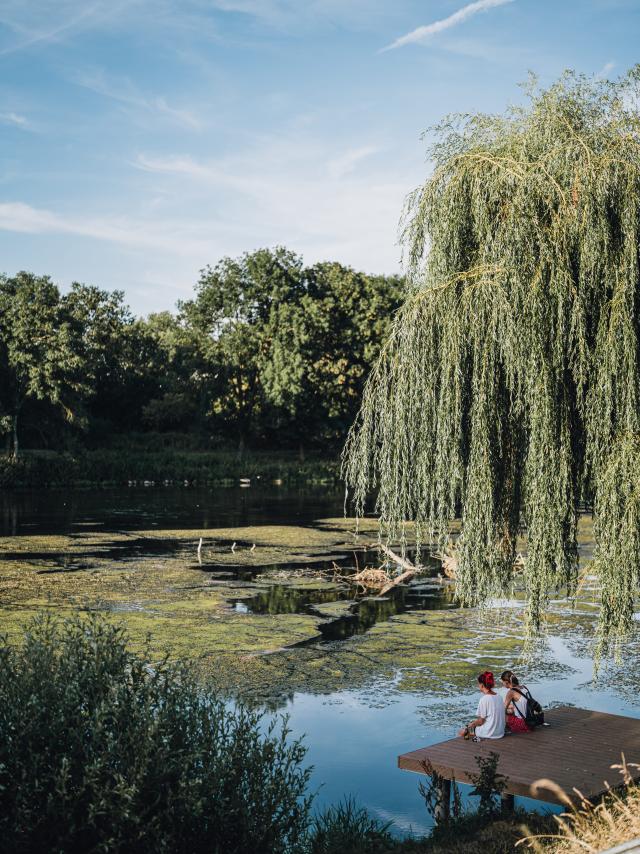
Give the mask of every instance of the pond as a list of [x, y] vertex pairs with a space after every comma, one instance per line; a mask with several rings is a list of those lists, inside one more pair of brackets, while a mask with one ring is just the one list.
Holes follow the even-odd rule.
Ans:
[[[545, 637], [522, 661], [522, 601], [519, 593], [484, 610], [458, 608], [436, 564], [414, 584], [380, 600], [344, 582], [351, 572], [381, 563], [375, 548], [375, 525], [366, 521], [357, 537], [351, 521], [342, 519], [342, 495], [322, 488], [251, 487], [186, 488], [162, 487], [76, 491], [0, 492], [0, 619], [11, 638], [24, 620], [45, 609], [62, 615], [85, 610], [102, 611], [124, 621], [135, 644], [151, 632], [158, 650], [167, 649], [176, 657], [192, 660], [218, 689], [287, 716], [293, 736], [305, 735], [319, 805], [352, 795], [382, 820], [393, 820], [397, 832], [426, 833], [431, 823], [417, 790], [419, 777], [396, 769], [397, 754], [452, 736], [459, 724], [474, 715], [478, 696], [474, 686], [476, 672], [511, 667], [522, 673], [545, 706], [569, 704], [640, 717], [637, 641], [629, 642], [623, 663], [604, 662], [596, 682], [591, 660], [596, 609], [588, 574], [577, 601], [567, 602], [561, 595], [549, 604]], [[583, 518], [579, 531], [584, 558], [590, 553], [590, 520]]]

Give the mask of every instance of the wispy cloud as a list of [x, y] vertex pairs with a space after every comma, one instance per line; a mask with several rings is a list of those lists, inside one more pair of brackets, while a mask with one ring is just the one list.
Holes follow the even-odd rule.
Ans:
[[596, 72], [595, 77], [599, 80], [607, 77], [615, 67], [615, 62], [609, 60], [600, 70]]
[[198, 130], [202, 128], [203, 122], [196, 114], [189, 110], [170, 105], [165, 97], [156, 95], [148, 96], [140, 92], [129, 79], [108, 77], [102, 71], [90, 73], [80, 73], [73, 79], [77, 84], [102, 96], [143, 113], [161, 116], [182, 127]]
[[30, 128], [30, 123], [26, 117], [13, 111], [7, 112], [0, 112], [0, 122], [9, 125], [25, 130]]
[[[0, 230], [32, 234], [52, 234], [81, 236], [114, 243], [131, 248], [161, 250], [187, 256], [206, 254], [211, 241], [194, 236], [193, 222], [185, 223], [181, 228], [176, 221], [162, 223], [129, 217], [86, 217], [78, 218], [19, 202], [0, 203]], [[202, 229], [211, 228], [214, 223], [202, 224]]]
[[317, 139], [313, 127], [291, 130], [280, 136], [262, 135], [231, 155], [202, 159], [187, 155], [140, 155], [133, 165], [148, 173], [155, 192], [162, 192], [166, 199], [181, 199], [188, 210], [214, 209], [235, 232], [224, 253], [265, 245], [283, 243], [301, 252], [310, 260], [334, 258], [357, 267], [385, 271], [397, 270], [400, 252], [396, 244], [397, 224], [405, 195], [423, 176], [422, 158], [381, 169], [370, 158], [381, 149], [373, 145], [351, 145], [340, 151], [333, 142]]
[[146, 35], [164, 35], [165, 49], [176, 46], [176, 41], [187, 39], [191, 42], [195, 36], [210, 43], [217, 35], [216, 17], [204, 0], [92, 0], [58, 0], [54, 3], [49, 0], [3, 0], [0, 4], [0, 35], [4, 35], [5, 44], [0, 44], [0, 58], [36, 47], [40, 48], [48, 45], [67, 44], [76, 36], [89, 31], [116, 32], [128, 32], [136, 28], [143, 28]]
[[[78, 5], [71, 3], [69, 14], [57, 23], [52, 23], [48, 26], [42, 24], [42, 18], [38, 19], [35, 25], [24, 21], [20, 13], [28, 4], [7, 3], [0, 13], [0, 22], [17, 34], [19, 38], [11, 44], [0, 49], [0, 57], [15, 53], [29, 48], [36, 45], [59, 41], [71, 31], [91, 25], [109, 13], [109, 5], [102, 0], [97, 2]], [[116, 11], [111, 7], [111, 12]]]
[[134, 200], [129, 209], [122, 205], [115, 214], [86, 209], [82, 214], [27, 203], [16, 197], [0, 202], [0, 230], [35, 235], [55, 234], [73, 241], [70, 245], [82, 247], [81, 238], [117, 245], [140, 262], [175, 272], [177, 282], [193, 282], [198, 269], [226, 254], [233, 255], [262, 246], [284, 244], [302, 253], [309, 262], [332, 259], [373, 271], [397, 271], [400, 253], [396, 245], [397, 223], [405, 194], [422, 177], [422, 159], [380, 170], [372, 156], [382, 148], [369, 143], [340, 145], [317, 138], [315, 126], [294, 123], [281, 135], [252, 134], [248, 144], [225, 156], [201, 158], [188, 154], [139, 155], [134, 164], [138, 171]]
[[368, 145], [354, 148], [330, 160], [328, 164], [328, 174], [334, 180], [339, 179], [353, 172], [361, 161], [379, 151], [377, 147]]
[[514, 2], [514, 0], [475, 0], [452, 14], [446, 18], [438, 20], [430, 24], [419, 27], [400, 37], [379, 52], [383, 52], [401, 47], [408, 44], [428, 42], [432, 36], [458, 25], [477, 14], [508, 3]]

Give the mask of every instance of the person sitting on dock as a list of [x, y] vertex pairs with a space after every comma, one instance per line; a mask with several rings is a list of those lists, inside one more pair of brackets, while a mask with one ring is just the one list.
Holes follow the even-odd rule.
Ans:
[[467, 738], [472, 736], [476, 739], [494, 739], [503, 738], [505, 731], [505, 706], [500, 696], [493, 690], [495, 683], [493, 672], [485, 671], [478, 676], [479, 689], [483, 695], [480, 699], [478, 706], [476, 719], [459, 731], [458, 735]]
[[526, 685], [520, 685], [518, 678], [511, 670], [505, 670], [500, 677], [503, 685], [507, 690], [504, 700], [506, 715], [506, 725], [509, 731], [515, 733], [532, 732], [532, 727], [527, 723], [528, 703], [531, 695]]

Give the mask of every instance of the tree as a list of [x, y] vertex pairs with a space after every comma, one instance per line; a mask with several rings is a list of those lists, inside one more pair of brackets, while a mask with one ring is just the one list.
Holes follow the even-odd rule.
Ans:
[[[97, 287], [74, 282], [69, 292], [62, 298], [64, 306], [74, 326], [76, 343], [82, 362], [82, 370], [86, 382], [82, 398], [76, 401], [75, 411], [84, 413], [84, 427], [97, 417], [112, 417], [120, 408], [112, 393], [114, 388], [126, 386], [126, 373], [129, 366], [128, 345], [134, 321], [129, 308], [124, 302], [124, 293], [118, 290], [110, 292]], [[138, 343], [135, 348], [136, 360], [140, 347]]]
[[349, 426], [356, 414], [367, 374], [375, 360], [394, 313], [400, 304], [403, 284], [399, 277], [370, 276], [334, 262], [326, 262], [304, 269], [305, 290], [297, 303], [282, 306], [271, 314], [267, 335], [269, 345], [262, 375], [265, 392], [270, 402], [279, 409], [282, 423], [300, 446], [312, 440], [325, 446], [342, 442]]
[[141, 421], [147, 426], [160, 431], [169, 430], [189, 430], [202, 426], [202, 410], [206, 409], [208, 394], [204, 388], [204, 380], [195, 334], [169, 311], [150, 314], [146, 320], [138, 320], [134, 325], [133, 344], [126, 380], [128, 384], [138, 386], [138, 395], [133, 424], [135, 430]]
[[478, 604], [511, 583], [517, 534], [526, 532], [527, 552], [524, 581], [529, 601], [529, 630], [536, 628], [551, 590], [575, 583], [577, 571], [577, 505], [582, 501], [593, 507], [596, 546], [594, 559], [601, 583], [600, 637], [603, 649], [610, 638], [624, 636], [633, 622], [633, 597], [640, 579], [640, 302], [639, 252], [640, 222], [640, 66], [617, 82], [590, 80], [568, 72], [546, 92], [530, 88], [528, 104], [499, 116], [453, 117], [436, 129], [432, 177], [410, 196], [402, 229], [411, 289], [366, 387], [362, 407], [345, 449], [344, 472], [360, 514], [370, 488], [377, 486], [377, 510], [389, 533], [407, 538], [406, 520], [415, 520], [416, 545], [447, 539], [452, 518], [460, 516], [458, 591], [463, 604]]
[[305, 312], [312, 321], [312, 354], [309, 375], [310, 383], [320, 407], [323, 440], [333, 442], [342, 441], [357, 412], [368, 373], [378, 356], [404, 292], [404, 280], [397, 276], [372, 276], [334, 262], [317, 264], [308, 270], [309, 288]]
[[25, 402], [30, 399], [45, 401], [60, 409], [70, 421], [74, 416], [74, 397], [90, 392], [90, 383], [83, 370], [82, 342], [73, 319], [57, 288], [48, 276], [38, 276], [21, 271], [14, 277], [0, 276], [0, 409], [10, 430], [10, 446], [13, 457], [17, 457], [19, 449], [19, 417]]
[[283, 248], [265, 249], [245, 254], [238, 259], [225, 258], [214, 267], [204, 269], [197, 285], [195, 299], [179, 304], [181, 320], [196, 336], [203, 369], [209, 378], [212, 391], [211, 413], [237, 437], [241, 450], [255, 427], [256, 417], [265, 402], [261, 374], [269, 347], [266, 330], [274, 315], [297, 303], [304, 291], [301, 258]]

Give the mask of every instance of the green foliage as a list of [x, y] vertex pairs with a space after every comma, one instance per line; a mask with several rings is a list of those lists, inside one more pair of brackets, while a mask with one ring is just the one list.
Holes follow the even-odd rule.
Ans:
[[[418, 786], [419, 793], [424, 800], [427, 811], [434, 820], [442, 807], [442, 799], [444, 790], [443, 785], [445, 778], [434, 769], [430, 762], [426, 760], [423, 764], [423, 770], [428, 776], [426, 782], [420, 782]], [[460, 790], [456, 780], [452, 778], [451, 787], [450, 819], [455, 825], [463, 816], [463, 810]]]
[[310, 772], [301, 768], [306, 751], [300, 742], [288, 742], [286, 724], [265, 723], [259, 714], [240, 707], [233, 709], [193, 682], [188, 672], [162, 662], [150, 665], [128, 650], [123, 630], [96, 618], [62, 623], [40, 618], [27, 628], [21, 648], [4, 645], [0, 651], [0, 836], [3, 850], [15, 852], [55, 851], [166, 852], [292, 852], [299, 849], [308, 825], [310, 797], [305, 794]]
[[436, 129], [432, 177], [410, 196], [403, 228], [411, 291], [395, 321], [383, 353], [367, 383], [362, 407], [346, 446], [343, 469], [361, 515], [370, 491], [377, 488], [377, 509], [384, 529], [403, 536], [405, 521], [415, 519], [417, 546], [434, 541], [444, 548], [453, 518], [461, 516], [457, 591], [463, 604], [476, 605], [510, 588], [518, 533], [526, 532], [527, 558], [523, 576], [529, 601], [529, 631], [537, 627], [551, 590], [574, 585], [577, 573], [576, 510], [579, 501], [593, 503], [597, 541], [595, 561], [603, 582], [602, 638], [625, 634], [640, 571], [640, 536], [633, 483], [637, 483], [640, 379], [639, 350], [640, 118], [637, 111], [640, 71], [638, 67], [618, 82], [598, 81], [567, 73], [546, 92], [531, 90], [529, 103], [502, 116], [475, 115], [449, 119]]
[[158, 486], [166, 480], [179, 484], [185, 482], [201, 485], [225, 482], [237, 482], [240, 477], [252, 478], [256, 483], [279, 480], [285, 483], [333, 483], [339, 481], [339, 466], [335, 460], [309, 456], [302, 462], [297, 455], [283, 452], [249, 451], [239, 459], [236, 451], [221, 449], [206, 452], [183, 450], [169, 446], [164, 449], [154, 448], [156, 436], [146, 434], [147, 447], [138, 450], [135, 442], [128, 446], [84, 450], [76, 454], [48, 452], [24, 452], [17, 460], [0, 456], [0, 487], [85, 486], [99, 484], [125, 484], [129, 481], [154, 481]]
[[188, 392], [168, 391], [159, 398], [153, 398], [142, 407], [142, 421], [144, 425], [154, 430], [173, 430], [186, 427], [195, 414], [195, 405], [192, 397]]
[[278, 324], [278, 318], [295, 304], [303, 290], [302, 260], [284, 248], [246, 253], [238, 259], [224, 258], [216, 266], [204, 269], [196, 286], [196, 299], [179, 304], [182, 322], [195, 331], [199, 356], [210, 387], [211, 414], [224, 422], [228, 430], [234, 432], [243, 443], [252, 432], [257, 414], [266, 402], [261, 374], [269, 357], [270, 329]]
[[226, 259], [203, 271], [193, 300], [180, 304], [181, 324], [193, 330], [200, 361], [200, 373], [209, 393], [210, 416], [230, 433], [245, 439], [254, 434], [276, 444], [341, 440], [356, 412], [368, 369], [379, 351], [380, 342], [399, 303], [403, 283], [396, 277], [372, 277], [330, 262], [304, 269], [302, 259], [284, 248], [244, 254], [240, 259]]
[[78, 446], [106, 446], [114, 434], [141, 431], [179, 431], [253, 446], [289, 448], [341, 443], [357, 410], [365, 378], [400, 299], [402, 281], [396, 277], [368, 276], [337, 264], [325, 263], [306, 269], [300, 257], [283, 248], [246, 253], [238, 259], [226, 258], [202, 271], [193, 299], [178, 304], [178, 315], [165, 311], [134, 320], [119, 291], [109, 292], [75, 282], [64, 296], [49, 278], [25, 273], [0, 278], [0, 432], [16, 452], [19, 427], [26, 447], [77, 451]]
[[388, 854], [401, 850], [401, 844], [390, 835], [389, 830], [391, 823], [384, 824], [371, 816], [366, 809], [359, 807], [352, 799], [348, 798], [336, 806], [332, 806], [314, 817], [308, 843], [308, 854], [374, 854]]
[[21, 272], [12, 278], [0, 276], [0, 411], [5, 429], [10, 429], [13, 455], [18, 455], [18, 420], [25, 401], [30, 398], [47, 402], [61, 409], [69, 420], [74, 417], [74, 401], [77, 395], [89, 393], [90, 385], [83, 370], [82, 343], [70, 306], [61, 296], [57, 288], [48, 277]]
[[479, 814], [485, 816], [494, 816], [500, 805], [500, 797], [506, 788], [508, 779], [498, 772], [499, 754], [491, 750], [489, 755], [485, 757], [479, 755], [475, 757], [478, 768], [478, 774], [469, 774], [470, 778], [475, 787], [470, 794], [480, 798], [478, 810]]

